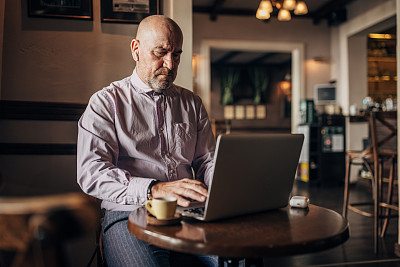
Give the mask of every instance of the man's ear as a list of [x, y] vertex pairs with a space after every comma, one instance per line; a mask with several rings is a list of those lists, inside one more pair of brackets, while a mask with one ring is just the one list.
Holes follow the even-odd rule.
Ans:
[[132, 56], [135, 61], [138, 61], [139, 59], [139, 41], [135, 39], [134, 38], [131, 42], [131, 50]]

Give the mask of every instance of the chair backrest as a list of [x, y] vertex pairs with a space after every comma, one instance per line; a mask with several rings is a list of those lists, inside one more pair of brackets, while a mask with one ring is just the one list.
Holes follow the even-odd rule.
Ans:
[[1, 195], [5, 182], [4, 178], [3, 177], [1, 170], [0, 173], [0, 195]]
[[231, 130], [231, 120], [220, 120], [212, 119], [211, 121], [212, 129], [215, 139], [217, 139], [218, 135], [223, 134], [230, 134]]
[[374, 159], [377, 163], [380, 152], [381, 153], [384, 151], [397, 151], [397, 111], [371, 111], [370, 114], [370, 122], [371, 138], [372, 148], [374, 155]]

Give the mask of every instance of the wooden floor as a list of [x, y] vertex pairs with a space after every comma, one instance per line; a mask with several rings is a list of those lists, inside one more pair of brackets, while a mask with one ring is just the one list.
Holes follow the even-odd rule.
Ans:
[[[297, 266], [362, 266], [373, 267], [400, 266], [400, 258], [394, 254], [394, 246], [398, 241], [398, 218], [391, 219], [387, 232], [384, 238], [380, 240], [380, 252], [376, 255], [373, 250], [373, 219], [362, 216], [351, 211], [348, 211], [348, 219], [350, 226], [350, 239], [342, 245], [322, 252], [290, 257], [270, 259], [265, 264], [265, 266], [278, 266], [282, 267]], [[295, 182], [294, 193], [298, 195], [304, 195], [309, 197], [310, 203], [331, 209], [341, 214], [342, 213], [343, 195], [344, 190], [342, 186], [332, 186], [328, 187], [316, 186], [310, 186], [302, 182]], [[351, 185], [350, 201], [361, 201], [370, 200], [370, 194], [371, 190], [369, 180], [361, 179], [355, 184]]]

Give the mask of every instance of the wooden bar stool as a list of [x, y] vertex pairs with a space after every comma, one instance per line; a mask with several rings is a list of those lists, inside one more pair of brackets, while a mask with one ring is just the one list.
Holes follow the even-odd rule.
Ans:
[[[354, 202], [350, 203], [349, 197], [350, 191], [350, 181], [351, 169], [352, 165], [361, 166], [365, 167], [370, 174], [373, 175], [373, 161], [372, 142], [373, 141], [369, 140], [369, 146], [361, 151], [346, 151], [346, 167], [344, 187], [344, 199], [343, 204], [342, 215], [347, 219], [347, 214], [349, 209], [359, 214], [372, 218], [375, 215], [371, 212], [369, 212], [364, 209], [359, 207], [369, 206], [373, 206], [374, 202]], [[369, 112], [363, 113], [363, 120], [369, 120]], [[374, 184], [371, 178], [371, 185], [373, 188]]]
[[[373, 217], [375, 214], [366, 211], [357, 207], [361, 206], [373, 205], [373, 202], [354, 202], [350, 203], [349, 196], [350, 190], [349, 192], [350, 183], [351, 165], [365, 166], [369, 173], [373, 174], [373, 156], [371, 147], [361, 151], [346, 151], [346, 167], [344, 189], [344, 197], [342, 215], [347, 219], [347, 214], [349, 209], [364, 216]], [[374, 182], [370, 184], [374, 187]]]
[[[344, 194], [344, 199], [342, 215], [346, 218], [348, 209], [367, 217], [374, 218], [374, 250], [376, 254], [379, 249], [378, 245], [379, 237], [384, 237], [387, 228], [391, 217], [391, 211], [394, 210], [398, 211], [398, 206], [392, 203], [393, 193], [393, 186], [394, 188], [397, 166], [397, 145], [390, 144], [390, 141], [396, 140], [397, 134], [397, 126], [396, 122], [397, 116], [397, 111], [386, 112], [378, 111], [372, 111], [365, 114], [366, 118], [368, 118], [370, 135], [370, 147], [362, 151], [350, 151], [346, 152], [346, 170]], [[373, 202], [367, 202], [349, 203], [349, 194], [350, 174], [351, 166], [355, 163], [364, 165], [371, 174], [372, 198]], [[373, 212], [369, 212], [356, 206], [373, 205]], [[385, 171], [385, 163], [390, 163], [388, 179], [384, 179]], [[387, 182], [387, 187], [385, 200], [383, 195], [385, 182]], [[384, 219], [383, 226], [381, 220]]]
[[[398, 211], [398, 205], [394, 205], [392, 202], [393, 190], [397, 169], [397, 116], [397, 111], [382, 112], [380, 111], [373, 111], [370, 115], [371, 134], [374, 162], [374, 185], [373, 189], [374, 201], [374, 243], [375, 252], [378, 252], [378, 237], [384, 237], [391, 215], [391, 210]], [[386, 199], [384, 200], [383, 190], [385, 170], [384, 165], [386, 162], [390, 162], [389, 173], [389, 177], [387, 183], [387, 190]], [[383, 225], [381, 225], [381, 219], [385, 219]]]

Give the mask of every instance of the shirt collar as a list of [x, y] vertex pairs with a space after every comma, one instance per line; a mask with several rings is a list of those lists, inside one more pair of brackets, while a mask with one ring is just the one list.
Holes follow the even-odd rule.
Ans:
[[[150, 95], [157, 94], [157, 93], [141, 80], [137, 73], [136, 68], [135, 68], [132, 75], [131, 76], [131, 82], [133, 87], [136, 92], [144, 94], [152, 94]], [[176, 89], [175, 85], [173, 84], [171, 87], [165, 90], [164, 89], [162, 94], [163, 94], [166, 96], [173, 96]]]

